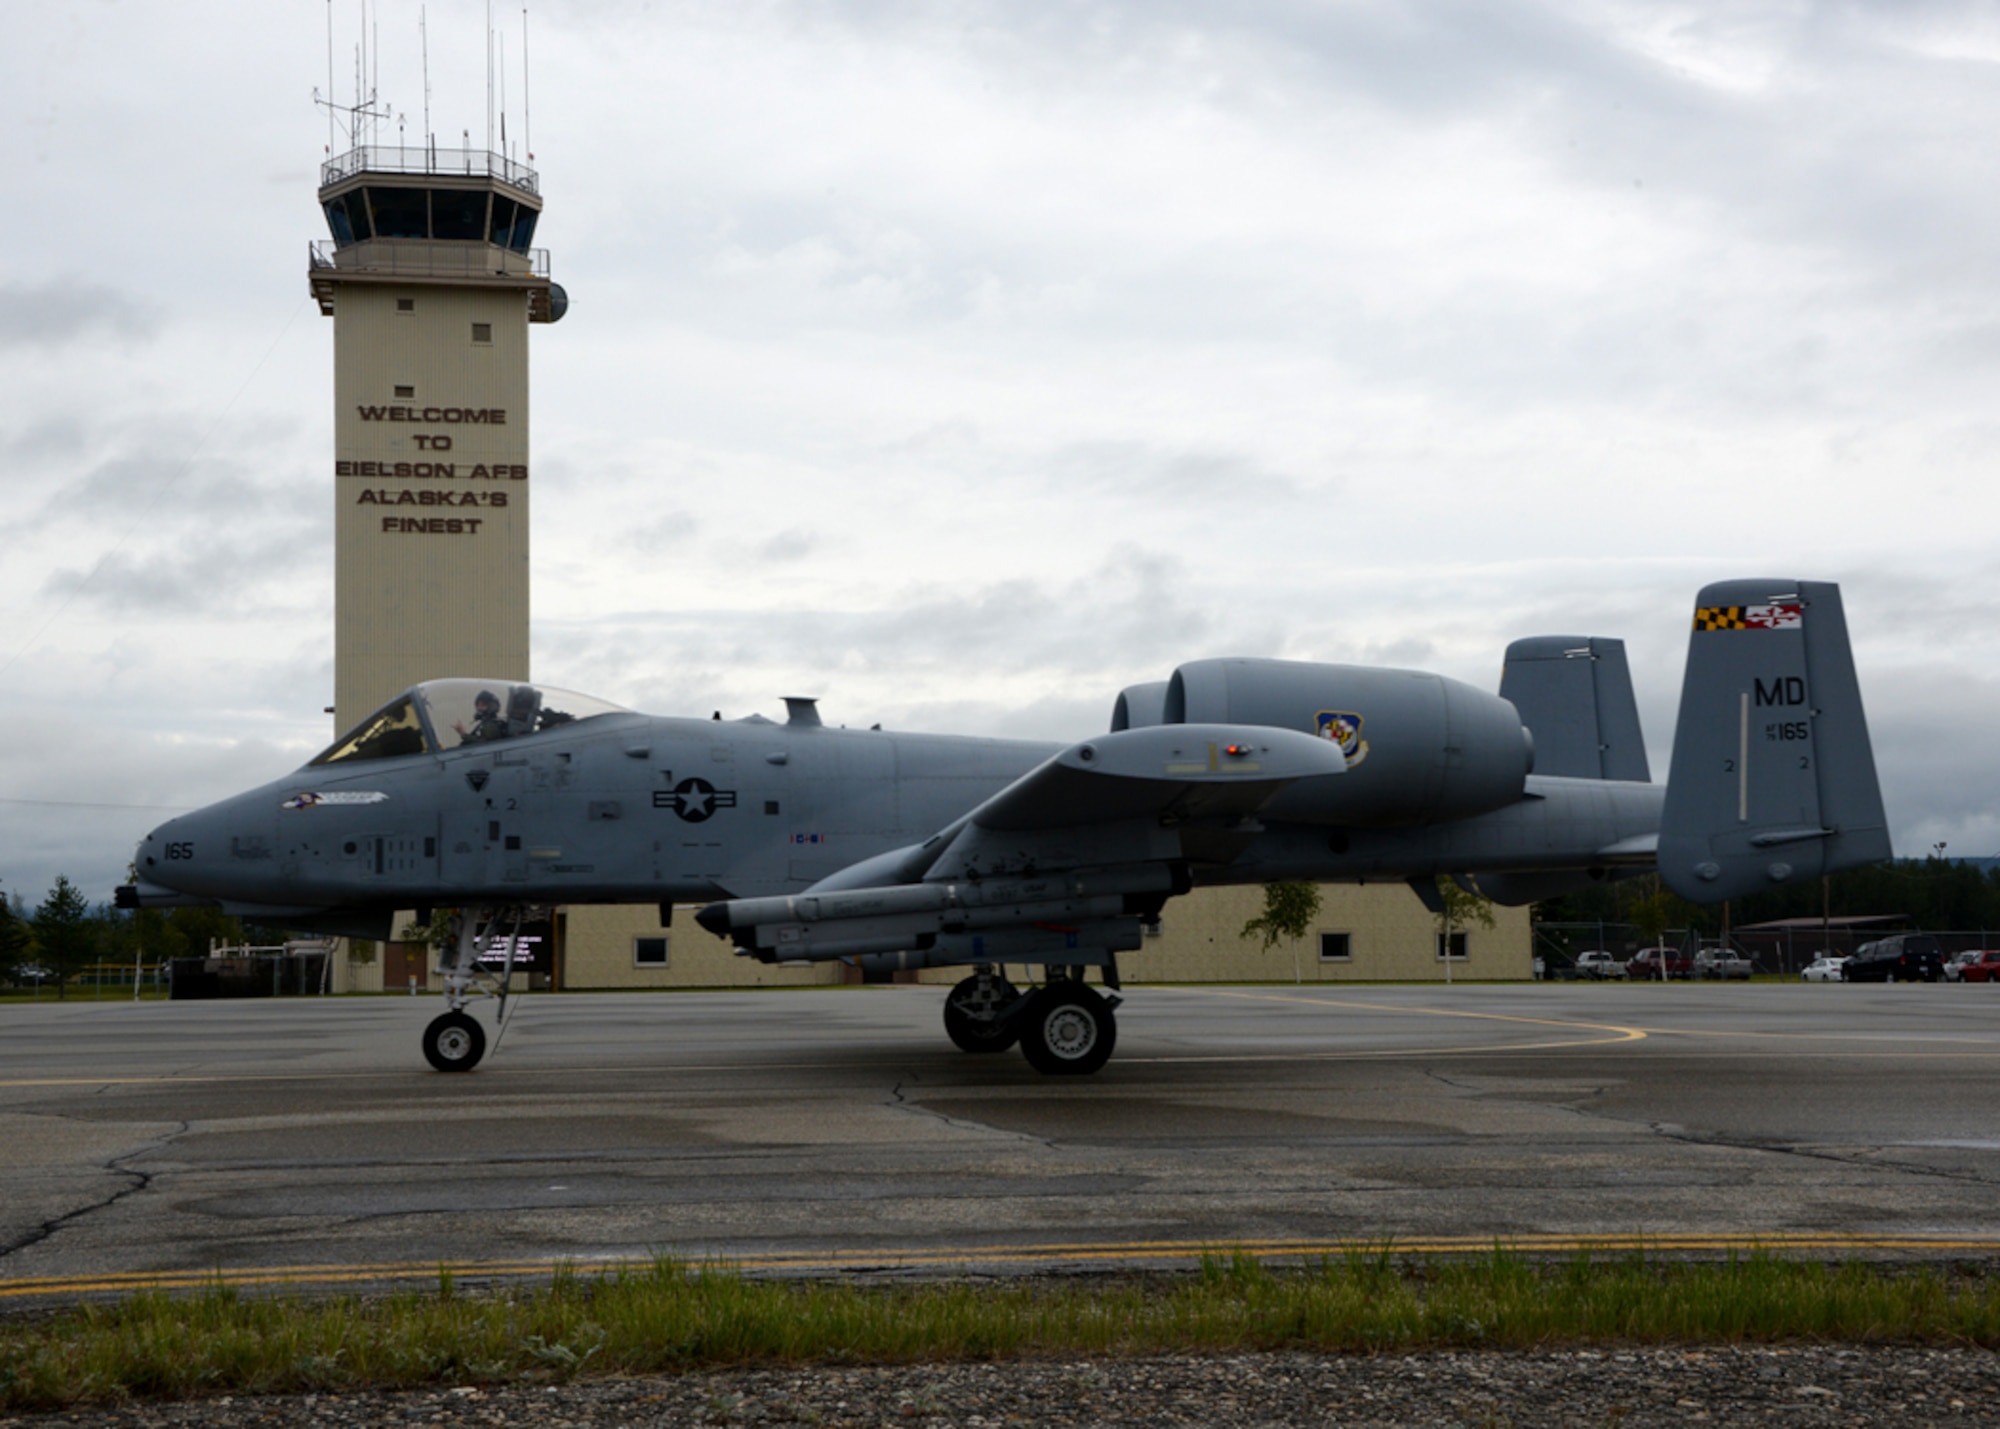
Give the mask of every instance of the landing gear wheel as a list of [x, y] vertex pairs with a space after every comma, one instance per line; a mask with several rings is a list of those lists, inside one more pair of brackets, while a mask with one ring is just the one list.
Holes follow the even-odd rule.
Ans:
[[432, 1067], [441, 1072], [466, 1072], [476, 1066], [483, 1056], [486, 1044], [485, 1034], [480, 1024], [463, 1011], [451, 1011], [439, 1016], [430, 1023], [423, 1036], [424, 1055]]
[[1026, 1061], [1037, 1071], [1047, 1075], [1089, 1075], [1107, 1063], [1116, 1041], [1116, 1025], [1111, 1006], [1095, 991], [1080, 982], [1063, 981], [1051, 983], [1036, 993], [1014, 1023]]
[[950, 1040], [963, 1051], [976, 1054], [1003, 1052], [1014, 1045], [1019, 1034], [1016, 1022], [999, 1018], [999, 1012], [1019, 999], [1018, 990], [1003, 977], [974, 975], [964, 979], [953, 988], [946, 1001], [943, 1014], [944, 1026]]

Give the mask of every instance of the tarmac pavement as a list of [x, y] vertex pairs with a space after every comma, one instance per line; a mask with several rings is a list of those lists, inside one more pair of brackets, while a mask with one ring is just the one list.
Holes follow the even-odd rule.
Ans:
[[469, 1075], [430, 1072], [417, 1047], [436, 997], [0, 1005], [0, 1306], [38, 1303], [153, 1281], [353, 1285], [435, 1277], [441, 1261], [494, 1277], [666, 1253], [777, 1271], [986, 1272], [1186, 1264], [1206, 1246], [1307, 1254], [1344, 1244], [1561, 1247], [1598, 1241], [1717, 1252], [1757, 1241], [1831, 1254], [2000, 1259], [2000, 1110], [1987, 1090], [2000, 1059], [2000, 989], [1965, 985], [1489, 985], [1132, 987], [1120, 1012], [1118, 1054], [1095, 1078], [1042, 1078], [1016, 1054], [967, 1056], [943, 1038], [940, 987], [534, 996], [515, 999], [501, 1044]]

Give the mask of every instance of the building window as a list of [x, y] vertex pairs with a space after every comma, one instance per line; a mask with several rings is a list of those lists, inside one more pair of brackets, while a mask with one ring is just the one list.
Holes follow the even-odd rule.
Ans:
[[766, 816], [777, 816], [780, 812], [780, 803], [776, 800], [766, 800], [764, 804], [764, 812]]
[[408, 297], [399, 297], [396, 301], [396, 312], [401, 313], [414, 313], [414, 298]]
[[635, 937], [634, 942], [634, 966], [664, 968], [668, 966], [668, 937]]
[[[1454, 960], [1464, 960], [1467, 956], [1467, 934], [1462, 931], [1449, 933], [1449, 959]], [[1446, 959], [1446, 935], [1440, 932], [1437, 936], [1437, 956], [1440, 961]]]
[[405, 399], [414, 398], [414, 386], [409, 384], [395, 384], [394, 389], [394, 397]]
[[472, 341], [476, 344], [490, 344], [492, 340], [492, 325], [488, 323], [476, 323], [471, 324], [472, 330]]
[[1143, 937], [1156, 938], [1162, 936], [1162, 922], [1158, 919], [1142, 922]]
[[1323, 932], [1318, 935], [1319, 939], [1319, 959], [1323, 962], [1342, 962], [1351, 961], [1351, 934], [1346, 932]]

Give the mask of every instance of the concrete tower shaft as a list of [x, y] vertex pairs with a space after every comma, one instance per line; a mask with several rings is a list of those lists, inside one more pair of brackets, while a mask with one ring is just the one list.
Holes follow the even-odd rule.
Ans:
[[529, 325], [561, 317], [564, 295], [550, 280], [547, 251], [531, 247], [542, 204], [535, 172], [487, 151], [361, 147], [324, 165], [319, 199], [331, 237], [311, 245], [309, 278], [322, 313], [334, 318], [336, 563], [335, 727], [346, 730], [401, 690], [421, 680], [452, 675], [529, 679]]

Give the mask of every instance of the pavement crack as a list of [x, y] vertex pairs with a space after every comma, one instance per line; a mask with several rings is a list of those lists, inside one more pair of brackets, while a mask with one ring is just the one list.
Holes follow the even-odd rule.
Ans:
[[182, 1120], [166, 1135], [107, 1160], [98, 1168], [115, 1176], [128, 1178], [128, 1182], [98, 1200], [45, 1221], [0, 1247], [0, 1261], [47, 1239], [66, 1227], [147, 1189], [155, 1178], [155, 1173], [129, 1167], [123, 1164], [138, 1156], [160, 1149], [188, 1131], [191, 1123]]
[[1670, 1124], [1654, 1123], [1650, 1128], [1657, 1136], [1684, 1144], [1753, 1151], [1845, 1166], [1892, 1171], [1962, 1184], [1993, 1185], [1993, 1178], [1970, 1169], [1942, 1167], [1888, 1158], [1874, 1158], [1852, 1152], [1694, 1132]]

